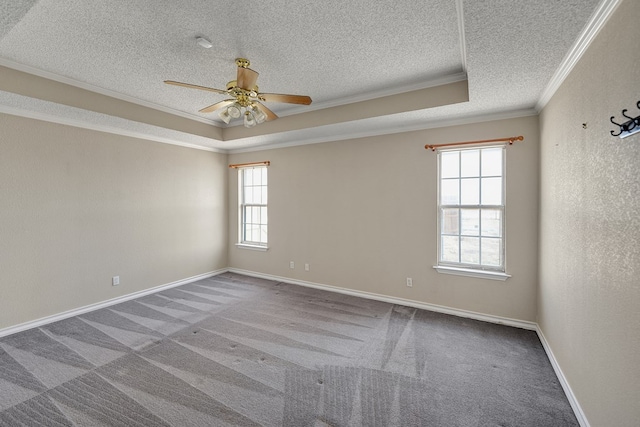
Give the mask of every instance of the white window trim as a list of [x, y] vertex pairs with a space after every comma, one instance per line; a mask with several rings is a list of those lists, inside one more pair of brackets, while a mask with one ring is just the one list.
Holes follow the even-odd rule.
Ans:
[[437, 244], [437, 261], [433, 268], [439, 273], [470, 277], [481, 278], [504, 281], [511, 277], [506, 271], [506, 238], [505, 234], [506, 228], [506, 181], [505, 177], [506, 169], [506, 144], [497, 144], [488, 146], [466, 148], [468, 150], [498, 147], [502, 147], [503, 151], [502, 160], [502, 169], [503, 203], [501, 207], [503, 216], [502, 227], [502, 248], [503, 264], [501, 268], [494, 268], [483, 266], [476, 267], [461, 263], [459, 264], [445, 262], [440, 264], [441, 248], [441, 225], [440, 210], [444, 205], [440, 204], [441, 169], [440, 164], [441, 160], [440, 156], [441, 152], [452, 151], [461, 151], [466, 149], [456, 148], [438, 150], [437, 171], [437, 235], [438, 239]]
[[474, 269], [455, 267], [448, 266], [442, 265], [436, 265], [432, 267], [439, 273], [462, 276], [495, 280], [505, 281], [512, 276], [503, 272], [497, 271]]
[[266, 251], [270, 248], [269, 247], [265, 245], [254, 245], [246, 243], [236, 243], [235, 246], [240, 249], [254, 250], [257, 251]]
[[[243, 212], [242, 206], [243, 208], [242, 198], [244, 194], [243, 182], [243, 169], [249, 168], [264, 167], [269, 165], [248, 165], [248, 166], [238, 167], [238, 207], [238, 242], [235, 244], [237, 248], [259, 251], [268, 251], [268, 238], [267, 243], [263, 244], [254, 243], [254, 242], [243, 241], [243, 220], [242, 216]], [[268, 209], [268, 204], [265, 205]], [[268, 190], [268, 183], [267, 185], [267, 192]]]

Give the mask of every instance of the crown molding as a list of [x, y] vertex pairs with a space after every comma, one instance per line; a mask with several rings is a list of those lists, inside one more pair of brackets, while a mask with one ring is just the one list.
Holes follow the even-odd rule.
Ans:
[[463, 0], [456, 0], [456, 7], [458, 26], [460, 43], [461, 57], [462, 66], [463, 72], [467, 73], [467, 60], [466, 39], [464, 21], [464, 17]]
[[535, 107], [538, 113], [544, 108], [575, 66], [590, 45], [593, 40], [606, 23], [616, 9], [623, 0], [602, 0], [581, 33], [578, 37], [543, 91]]
[[206, 151], [221, 153], [228, 153], [224, 150], [186, 142], [175, 139], [156, 136], [148, 133], [128, 130], [112, 126], [96, 124], [86, 121], [71, 119], [57, 115], [53, 115], [40, 112], [11, 107], [0, 104], [0, 113], [43, 121], [80, 128], [102, 132], [141, 139]]
[[[277, 113], [279, 117], [283, 117], [303, 113], [355, 103], [403, 93], [435, 87], [457, 82], [467, 80], [467, 75], [465, 71], [442, 76], [418, 83], [389, 87], [380, 90], [344, 97], [322, 102], [314, 103], [310, 106], [296, 106], [280, 113]], [[242, 123], [234, 123], [235, 127]], [[231, 127], [231, 124], [226, 127]]]
[[[130, 96], [54, 73], [19, 63], [0, 57], [0, 65], [9, 68], [25, 73], [35, 75], [50, 80], [69, 85], [124, 101], [203, 123], [222, 128], [237, 126], [241, 125], [241, 122], [228, 125], [213, 119], [208, 119]], [[447, 75], [441, 76], [418, 83], [406, 85], [390, 87], [381, 90], [335, 99], [330, 101], [315, 103], [311, 106], [298, 106], [279, 113], [278, 116], [283, 117], [363, 101], [374, 99], [381, 97], [453, 83], [468, 79], [465, 71]]]
[[445, 120], [438, 118], [412, 125], [401, 125], [374, 130], [358, 131], [337, 135], [324, 136], [313, 138], [299, 139], [292, 141], [235, 149], [229, 149], [225, 151], [229, 154], [235, 154], [260, 151], [321, 143], [364, 138], [431, 129], [485, 122], [532, 116], [538, 115], [538, 112], [533, 108], [524, 109], [502, 112], [467, 116], [455, 119]]
[[151, 102], [142, 100], [137, 98], [87, 83], [54, 73], [19, 63], [0, 57], [0, 65], [9, 68], [22, 72], [65, 84], [120, 100], [135, 104], [192, 120], [218, 127], [221, 127], [217, 122], [192, 114], [187, 113]]

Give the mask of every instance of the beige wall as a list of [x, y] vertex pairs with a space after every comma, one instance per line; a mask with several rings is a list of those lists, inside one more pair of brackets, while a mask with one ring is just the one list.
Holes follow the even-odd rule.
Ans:
[[[260, 252], [236, 248], [237, 236], [237, 172], [229, 170], [229, 257], [230, 267], [434, 304], [521, 320], [534, 321], [536, 312], [538, 195], [538, 117], [522, 118], [375, 137], [230, 155], [230, 163], [270, 160], [269, 175], [269, 251]], [[504, 282], [440, 274], [432, 268], [436, 261], [436, 228], [437, 154], [424, 149], [424, 144], [511, 136], [524, 135], [526, 141], [507, 148], [507, 270], [513, 277]], [[406, 277], [413, 277], [413, 288], [406, 287]], [[311, 263], [310, 272], [304, 271], [304, 263]], [[289, 269], [289, 261], [295, 261], [296, 269]]]
[[626, 0], [619, 8], [541, 114], [541, 233], [540, 280], [538, 321], [591, 426], [638, 426], [640, 416], [640, 133], [622, 140], [609, 135], [614, 126], [608, 121], [611, 116], [621, 119], [621, 109], [629, 109], [629, 114], [640, 114], [635, 105], [639, 101], [640, 59], [636, 48], [640, 37], [640, 10], [637, 2]]
[[[0, 329], [219, 269], [227, 266], [226, 155], [197, 150], [0, 114]], [[121, 286], [111, 287], [111, 276], [120, 275]]]

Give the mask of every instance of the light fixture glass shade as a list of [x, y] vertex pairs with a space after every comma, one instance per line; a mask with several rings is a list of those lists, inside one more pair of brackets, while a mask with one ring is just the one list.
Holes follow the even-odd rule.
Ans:
[[230, 106], [226, 110], [231, 117], [234, 118], [238, 118], [240, 117], [242, 113], [240, 107], [237, 103], [235, 103]]
[[227, 108], [220, 111], [219, 116], [226, 124], [229, 124], [231, 119], [231, 117], [229, 113], [228, 108]]
[[263, 123], [266, 119], [267, 118], [263, 111], [258, 108], [255, 104], [252, 108], [252, 111], [254, 115], [256, 122], [259, 124]]
[[254, 127], [257, 123], [253, 113], [247, 110], [244, 115], [244, 126], [248, 128]]

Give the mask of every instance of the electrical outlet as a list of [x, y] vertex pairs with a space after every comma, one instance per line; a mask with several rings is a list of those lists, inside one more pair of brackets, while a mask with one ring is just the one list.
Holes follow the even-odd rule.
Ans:
[[290, 261], [290, 265], [289, 263], [290, 269], [294, 269], [295, 267], [294, 261]]
[[413, 285], [413, 283], [412, 278], [406, 278], [406, 286], [408, 287], [412, 287]]
[[305, 271], [310, 271], [310, 265], [309, 263], [305, 263]]
[[119, 276], [113, 276], [112, 279], [112, 286], [116, 286], [120, 284], [120, 280]]

